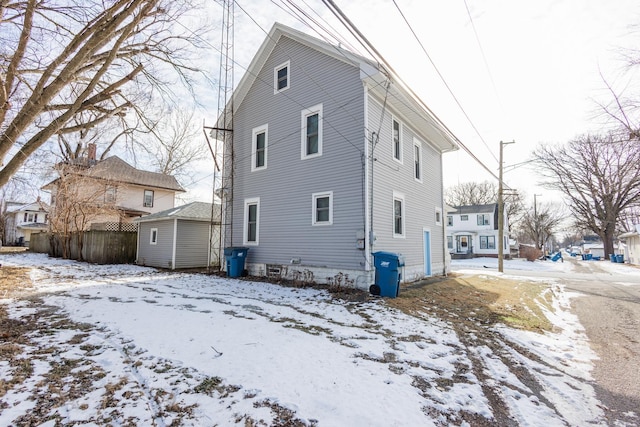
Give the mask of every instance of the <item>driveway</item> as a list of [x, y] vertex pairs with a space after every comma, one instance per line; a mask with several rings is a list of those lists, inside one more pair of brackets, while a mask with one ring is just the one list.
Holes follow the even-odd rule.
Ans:
[[619, 264], [614, 270], [609, 262], [585, 262], [567, 256], [564, 261], [573, 263], [573, 271], [524, 272], [518, 271], [518, 275], [557, 278], [566, 290], [578, 293], [580, 296], [572, 299], [572, 308], [584, 327], [592, 348], [600, 357], [595, 362], [593, 376], [597, 383], [596, 392], [599, 399], [605, 406], [605, 415], [610, 425], [622, 422], [632, 425], [640, 425], [640, 419], [634, 414], [640, 407], [640, 276], [634, 266], [625, 266], [629, 274]]

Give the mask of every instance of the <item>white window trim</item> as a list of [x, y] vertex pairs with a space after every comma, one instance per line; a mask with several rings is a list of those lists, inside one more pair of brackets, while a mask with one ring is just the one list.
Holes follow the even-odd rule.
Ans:
[[[249, 198], [244, 200], [244, 214], [243, 237], [243, 241], [244, 245], [253, 246], [259, 245], [259, 240], [260, 232], [259, 234], [260, 224], [260, 197], [256, 198]], [[248, 227], [249, 205], [257, 204], [257, 210], [256, 214], [257, 216], [256, 225], [256, 241], [248, 241]]]
[[[435, 221], [436, 225], [442, 225], [442, 217], [443, 219], [442, 213], [442, 209], [439, 207], [435, 207]], [[440, 219], [439, 221], [438, 219], [438, 215]]]
[[[392, 212], [392, 233], [394, 238], [405, 238], [406, 228], [406, 209], [405, 194], [394, 191], [393, 193]], [[397, 200], [401, 201], [402, 205], [402, 210], [401, 214], [402, 222], [402, 233], [397, 235], [395, 228], [395, 201]]]
[[[453, 215], [447, 215], [447, 226], [453, 226]], [[452, 221], [449, 221], [450, 220]]]
[[[301, 160], [322, 156], [323, 138], [323, 104], [319, 104], [301, 111]], [[307, 119], [308, 116], [315, 115], [313, 114], [318, 114], [318, 152], [310, 155], [306, 155]]]
[[[333, 224], [333, 193], [334, 192], [331, 191], [327, 192], [313, 193], [312, 196], [312, 226], [325, 226]], [[329, 221], [320, 221], [322, 222], [317, 221], [316, 202], [318, 198], [326, 197], [329, 197]]]
[[[252, 130], [252, 143], [251, 166], [251, 171], [258, 171], [267, 169], [268, 157], [268, 124], [267, 124], [257, 127]], [[256, 136], [261, 133], [265, 134], [264, 160], [264, 166], [256, 167], [257, 147], [257, 143]]]
[[[413, 175], [416, 182], [423, 183], [423, 164], [422, 145], [421, 141], [414, 137], [413, 141], [414, 151], [414, 158]], [[416, 177], [415, 164], [416, 151], [415, 148], [417, 148], [418, 157], [417, 162], [418, 160], [419, 172], [419, 178]]]
[[[491, 219], [490, 214], [477, 214], [477, 225], [480, 226], [484, 226], [491, 225]], [[486, 216], [487, 221], [485, 224], [485, 217]], [[478, 223], [480, 222], [480, 219], [482, 219], [482, 223]]]
[[[286, 62], [279, 65], [274, 68], [274, 94], [280, 93], [290, 88], [291, 84], [291, 74], [290, 61], [286, 61]], [[287, 69], [287, 84], [283, 89], [278, 89], [278, 71], [286, 67]]]
[[[150, 245], [157, 245], [158, 237], [158, 228], [151, 228], [150, 231]], [[154, 238], [154, 234], [155, 236], [155, 241]]]
[[[480, 249], [483, 250], [494, 250], [497, 248], [496, 241], [496, 236], [492, 235], [481, 235], [483, 236], [479, 236], [480, 244]], [[482, 249], [482, 241], [484, 237], [486, 243], [486, 247]], [[493, 239], [493, 247], [490, 247], [489, 243], [490, 239]]]
[[[391, 146], [392, 156], [393, 160], [403, 165], [403, 142], [402, 144], [403, 138], [403, 123], [397, 118], [392, 116], [391, 127]], [[393, 123], [397, 122], [399, 126], [399, 159], [395, 157], [395, 144], [394, 137], [393, 132], [394, 134]]]
[[[154, 190], [144, 189], [143, 192], [143, 207], [154, 207], [155, 197], [155, 192]], [[151, 194], [151, 203], [149, 204], [147, 204], [146, 200], [146, 196], [147, 192], [150, 192]]]

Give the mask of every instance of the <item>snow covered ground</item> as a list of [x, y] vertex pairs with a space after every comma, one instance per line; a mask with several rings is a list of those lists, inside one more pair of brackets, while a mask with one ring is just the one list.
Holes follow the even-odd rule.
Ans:
[[[492, 348], [470, 336], [461, 337], [447, 322], [428, 316], [410, 316], [387, 306], [384, 299], [358, 303], [333, 299], [325, 290], [293, 288], [199, 274], [176, 273], [128, 265], [101, 266], [49, 258], [45, 255], [27, 253], [1, 257], [2, 266], [28, 266], [38, 299], [1, 300], [16, 325], [36, 318], [43, 326], [28, 333], [10, 361], [0, 360], [0, 425], [26, 424], [35, 419], [44, 426], [65, 425], [258, 425], [379, 426], [493, 425], [501, 419], [493, 402], [497, 398], [506, 405], [506, 416], [520, 425], [538, 426], [569, 425], [606, 425], [589, 373], [595, 356], [576, 317], [569, 312], [569, 298], [558, 285], [549, 285], [554, 310], [547, 313], [560, 332], [541, 334], [499, 326], [493, 331], [497, 337]], [[571, 263], [513, 261], [508, 261], [508, 269], [572, 269]], [[482, 273], [492, 274], [494, 259], [454, 261], [453, 270], [483, 269]], [[22, 374], [20, 360], [32, 360], [30, 375]], [[515, 370], [526, 372], [531, 381], [523, 382]], [[614, 264], [603, 268], [625, 268]]]

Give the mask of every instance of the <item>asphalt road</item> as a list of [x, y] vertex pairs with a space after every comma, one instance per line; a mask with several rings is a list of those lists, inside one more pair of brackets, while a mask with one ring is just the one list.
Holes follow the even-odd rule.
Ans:
[[524, 276], [541, 276], [557, 278], [564, 285], [566, 290], [579, 293], [583, 296], [572, 299], [572, 308], [585, 329], [593, 349], [601, 359], [595, 361], [593, 376], [596, 382], [595, 388], [606, 415], [609, 425], [623, 425], [635, 426], [640, 425], [640, 275], [626, 275], [609, 273], [601, 267], [599, 262], [582, 262], [566, 256], [565, 261], [575, 263], [574, 272], [508, 272]]

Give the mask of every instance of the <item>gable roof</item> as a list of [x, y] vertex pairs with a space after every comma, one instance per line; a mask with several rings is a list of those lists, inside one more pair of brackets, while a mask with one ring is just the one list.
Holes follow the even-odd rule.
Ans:
[[214, 208], [211, 203], [203, 202], [193, 202], [184, 205], [134, 219], [134, 222], [144, 222], [171, 219], [179, 219], [205, 221], [212, 221], [212, 212], [213, 214], [213, 222], [220, 223], [220, 209], [218, 204]]
[[142, 170], [135, 168], [117, 156], [112, 156], [98, 162], [93, 166], [80, 173], [83, 175], [101, 179], [122, 182], [144, 186], [148, 186], [183, 192], [185, 191], [178, 183], [175, 176]]
[[[255, 55], [227, 105], [227, 111], [232, 105], [234, 112], [238, 110], [250, 89], [256, 81], [260, 71], [275, 48], [281, 37], [287, 37], [308, 47], [358, 68], [363, 82], [368, 83], [369, 92], [381, 100], [387, 99], [387, 103], [400, 113], [404, 118], [426, 141], [442, 152], [457, 150], [459, 148], [454, 135], [447, 128], [417, 97], [409, 88], [404, 88], [401, 82], [397, 82], [390, 78], [391, 73], [380, 64], [344, 49], [279, 23], [275, 23]], [[216, 127], [225, 128], [230, 125], [230, 115], [219, 117], [216, 123]]]
[[[117, 156], [111, 156], [90, 166], [76, 169], [75, 172], [79, 175], [110, 181], [136, 185], [170, 190], [178, 192], [183, 192], [185, 191], [179, 184], [174, 176], [160, 173], [147, 171], [135, 168]], [[46, 189], [59, 180], [57, 179], [42, 187]]]
[[497, 204], [494, 203], [490, 204], [474, 205], [470, 205], [458, 206], [454, 207], [455, 211], [452, 213], [459, 214], [484, 213], [494, 213], [496, 210]]
[[24, 204], [18, 204], [14, 202], [7, 202], [7, 205], [11, 204], [11, 206], [7, 206], [6, 211], [15, 213], [20, 212], [26, 211], [41, 212], [48, 212], [50, 208], [48, 204], [38, 199], [36, 202]]

